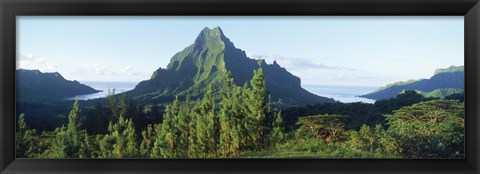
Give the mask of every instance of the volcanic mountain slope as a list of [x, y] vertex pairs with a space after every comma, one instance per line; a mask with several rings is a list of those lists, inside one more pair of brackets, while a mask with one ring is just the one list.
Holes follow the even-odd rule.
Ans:
[[17, 99], [20, 100], [33, 102], [34, 101], [41, 101], [62, 100], [68, 97], [73, 97], [77, 95], [90, 94], [100, 92], [86, 85], [82, 84], [77, 81], [70, 81], [65, 79], [61, 74], [57, 72], [49, 73], [43, 73], [38, 70], [33, 70], [18, 69], [16, 72], [16, 87]]
[[408, 80], [410, 81], [392, 83], [373, 92], [360, 97], [363, 97], [377, 100], [390, 98], [394, 97], [403, 91], [414, 90], [422, 94], [427, 97], [444, 97], [456, 93], [460, 93], [464, 91], [464, 66], [451, 66], [444, 69], [439, 69], [435, 70], [434, 75], [430, 79]]
[[[193, 97], [199, 97], [204, 93], [207, 86], [211, 84], [217, 91], [221, 89], [223, 80], [226, 78], [226, 74], [229, 70], [234, 78], [234, 83], [241, 87], [253, 77], [253, 71], [259, 67], [258, 61], [247, 57], [244, 51], [237, 49], [234, 45], [224, 34], [222, 30], [218, 27], [211, 29], [205, 27], [192, 44], [174, 55], [165, 69], [161, 68], [155, 71], [149, 80], [142, 81], [132, 90], [127, 92], [127, 95], [138, 101], [169, 101], [176, 95], [182, 96], [189, 95]], [[313, 104], [325, 102], [333, 102], [333, 99], [318, 96], [307, 91], [301, 87], [301, 79], [293, 75], [275, 62], [268, 64], [262, 61], [261, 65], [265, 75], [267, 87], [273, 101], [279, 101], [284, 104], [291, 105], [298, 105]]]

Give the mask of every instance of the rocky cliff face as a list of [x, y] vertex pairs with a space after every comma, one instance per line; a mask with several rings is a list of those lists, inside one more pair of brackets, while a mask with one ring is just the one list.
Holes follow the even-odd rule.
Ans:
[[[257, 60], [248, 58], [243, 50], [236, 48], [232, 42], [227, 38], [219, 27], [211, 29], [206, 28], [201, 31], [194, 43], [174, 55], [165, 69], [161, 68], [155, 71], [150, 79], [139, 83], [134, 89], [126, 94], [137, 100], [144, 101], [152, 100], [163, 101], [167, 101], [177, 95], [184, 96], [188, 94], [194, 97], [202, 95], [208, 85], [212, 85], [215, 89], [220, 90], [223, 81], [226, 77], [226, 73], [230, 71], [234, 78], [234, 83], [241, 87], [253, 77], [253, 70], [259, 67]], [[331, 99], [315, 95], [301, 88], [301, 80], [276, 63], [270, 64], [263, 62], [261, 63], [265, 75], [267, 87], [273, 100], [280, 101], [289, 105], [297, 105], [312, 104], [324, 102], [334, 102]]]

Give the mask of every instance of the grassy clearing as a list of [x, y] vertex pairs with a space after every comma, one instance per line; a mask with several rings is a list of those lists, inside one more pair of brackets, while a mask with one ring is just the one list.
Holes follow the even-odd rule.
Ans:
[[232, 156], [232, 158], [340, 158], [337, 156], [331, 156], [331, 155], [320, 152], [290, 152], [270, 151], [264, 151], [262, 152], [248, 152]]

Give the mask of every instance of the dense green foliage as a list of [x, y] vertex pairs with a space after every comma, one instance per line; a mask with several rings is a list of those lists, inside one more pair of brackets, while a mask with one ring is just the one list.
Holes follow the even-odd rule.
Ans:
[[[128, 113], [126, 117], [131, 118], [135, 125], [136, 132], [140, 132], [149, 124], [155, 124], [161, 122], [165, 106], [177, 97], [181, 100], [185, 100], [188, 95], [193, 101], [202, 98], [208, 86], [212, 86], [215, 101], [221, 100], [222, 96], [219, 91], [227, 91], [224, 81], [227, 77], [227, 72], [231, 73], [234, 78], [231, 85], [242, 86], [249, 83], [254, 74], [254, 70], [258, 68], [258, 62], [247, 57], [244, 51], [236, 48], [232, 42], [226, 37], [221, 29], [217, 27], [212, 29], [206, 28], [202, 30], [193, 44], [173, 56], [165, 69], [160, 68], [152, 74], [151, 79], [141, 82], [132, 90], [125, 93], [117, 94], [113, 91], [111, 97], [79, 102], [84, 112], [81, 119], [85, 119], [85, 123], [80, 126], [87, 129], [90, 134], [105, 134], [109, 121], [113, 119], [118, 119], [118, 113], [113, 113], [113, 107], [120, 107], [118, 103], [124, 94], [128, 97], [129, 101], [122, 104], [128, 104]], [[40, 132], [45, 131], [53, 131], [58, 127], [67, 124], [67, 116], [74, 101], [64, 101], [63, 98], [84, 94], [93, 93], [97, 91], [75, 81], [67, 81], [58, 73], [41, 73], [37, 70], [18, 70], [17, 99], [17, 114], [24, 113], [29, 126]], [[301, 87], [301, 80], [276, 63], [268, 64], [262, 60], [261, 65], [265, 79], [265, 83], [272, 105], [277, 108], [286, 108], [292, 106], [302, 106], [306, 104], [314, 104], [326, 102], [333, 102], [333, 99], [318, 96], [307, 91]]]
[[33, 70], [17, 70], [17, 109], [18, 113], [16, 139], [16, 156], [23, 158], [284, 158], [288, 157], [315, 158], [333, 157], [352, 158], [464, 158], [464, 78], [463, 65], [436, 70], [432, 78], [393, 83], [363, 97], [381, 99], [372, 104], [335, 102], [331, 99], [312, 94], [301, 87], [300, 79], [275, 62], [268, 64], [262, 60], [256, 61], [247, 57], [244, 51], [237, 49], [219, 27], [212, 29], [204, 28], [193, 44], [173, 56], [166, 69], [159, 68], [150, 79], [142, 82], [132, 91], [116, 94], [115, 90], [109, 91], [107, 98], [90, 101], [62, 101], [66, 97], [97, 92], [97, 91], [76, 81], [67, 81], [59, 73], [43, 73]]
[[464, 66], [451, 66], [445, 69], [437, 69], [432, 77], [429, 79], [411, 80], [403, 82], [399, 82], [393, 83], [379, 89], [368, 94], [363, 95], [362, 97], [379, 100], [382, 99], [386, 99], [394, 97], [403, 91], [410, 90], [414, 90], [418, 91], [423, 94], [427, 97], [432, 97], [441, 98], [455, 93], [459, 93], [463, 92], [464, 88]]
[[[234, 156], [240, 158], [325, 158], [332, 157], [355, 158], [464, 158], [464, 108], [463, 104], [457, 100], [445, 100], [441, 99], [421, 102], [395, 110], [392, 114], [386, 116], [387, 120], [386, 127], [379, 124], [375, 126], [362, 125], [358, 130], [352, 130], [342, 129], [342, 125], [337, 123], [342, 116], [338, 115], [324, 114], [299, 118], [299, 128], [287, 134], [287, 141], [277, 143], [274, 150], [267, 150], [260, 152], [244, 152]], [[345, 140], [338, 140], [327, 141], [334, 129], [338, 135], [345, 135]]]
[[[248, 85], [240, 87], [233, 84], [233, 77], [229, 72], [224, 83], [227, 90], [222, 92], [223, 99], [218, 104], [214, 99], [213, 87], [209, 86], [203, 98], [198, 100], [192, 104], [188, 96], [185, 102], [181, 102], [178, 97], [170, 104], [165, 107], [162, 122], [152, 125], [148, 125], [140, 131], [135, 130], [134, 121], [136, 117], [135, 107], [130, 103], [125, 94], [118, 101], [113, 92], [108, 97], [108, 104], [104, 106], [97, 106], [88, 113], [107, 114], [109, 121], [105, 133], [87, 134], [88, 126], [81, 130], [80, 122], [85, 120], [79, 119], [89, 117], [80, 117], [80, 110], [78, 100], [75, 101], [68, 117], [67, 127], [62, 126], [51, 132], [44, 132], [38, 136], [35, 130], [27, 130], [23, 114], [19, 120], [18, 143], [19, 157], [75, 158], [130, 158], [141, 157], [164, 158], [196, 158], [225, 157], [246, 150], [260, 150], [268, 148], [272, 140], [281, 140], [283, 132], [281, 117], [278, 113], [272, 112], [268, 98], [263, 72], [261, 67], [255, 71], [252, 79]], [[49, 144], [50, 148], [42, 151], [36, 149], [41, 148], [33, 143], [37, 138]], [[141, 132], [141, 140], [137, 133], [137, 132]], [[97, 130], [97, 132], [104, 132], [105, 130]], [[90, 122], [93, 126], [96, 123]], [[271, 128], [275, 124], [275, 129]]]
[[353, 151], [360, 152], [368, 152], [374, 156], [395, 157], [401, 157], [400, 153], [402, 152], [402, 149], [399, 147], [402, 142], [401, 142], [393, 137], [388, 133], [384, 129], [381, 125], [376, 125], [374, 129], [366, 125], [362, 125], [359, 131], [353, 131], [350, 136], [351, 140], [347, 142], [347, 146], [351, 148]]
[[[137, 107], [124, 93], [119, 98], [112, 90], [106, 105], [97, 104], [94, 108], [85, 108], [85, 112], [80, 108], [78, 100], [74, 102], [65, 124], [52, 131], [44, 131], [40, 134], [37, 130], [28, 128], [23, 113], [18, 118], [18, 128], [16, 138], [16, 157], [39, 158], [252, 158], [280, 158], [291, 157], [312, 158], [333, 157], [356, 158], [462, 158], [464, 154], [464, 109], [462, 96], [446, 96], [451, 100], [427, 98], [413, 91], [407, 91], [391, 99], [378, 101], [374, 104], [356, 103], [349, 104], [339, 103], [328, 103], [302, 108], [291, 108], [281, 112], [272, 107], [265, 79], [265, 75], [259, 60], [260, 67], [254, 71], [252, 79], [241, 87], [234, 84], [234, 76], [227, 71], [220, 93], [221, 99], [215, 100], [215, 89], [209, 85], [203, 97], [192, 102], [188, 96], [182, 101], [178, 96], [161, 111], [156, 104], [149, 107]], [[294, 125], [290, 125], [284, 118], [297, 117]], [[368, 117], [371, 113], [379, 116]]]
[[387, 116], [389, 131], [392, 135], [398, 139], [402, 140], [401, 146], [403, 147], [403, 156], [411, 158], [440, 158], [463, 157], [464, 135], [464, 105], [458, 101], [452, 100], [434, 100], [425, 102], [418, 103], [411, 106], [405, 107], [395, 111], [394, 114]]
[[371, 126], [374, 126], [378, 124], [385, 124], [385, 114], [391, 114], [393, 110], [395, 110], [420, 102], [435, 99], [433, 98], [426, 98], [419, 94], [413, 91], [406, 91], [393, 98], [377, 101], [373, 104], [363, 103], [359, 102], [355, 103], [341, 103], [341, 102], [310, 105], [303, 107], [294, 107], [283, 110], [282, 114], [287, 130], [295, 130], [297, 126], [298, 117], [309, 115], [328, 114], [338, 114], [346, 117], [344, 120], [348, 128], [357, 130], [364, 124]]
[[443, 88], [439, 89], [436, 89], [430, 92], [426, 92], [426, 93], [421, 92], [422, 95], [426, 97], [439, 98], [444, 98], [448, 96], [450, 96], [454, 94], [459, 94], [463, 93], [464, 90], [463, 89], [449, 88]]
[[464, 119], [463, 66], [436, 70], [434, 76], [429, 79], [415, 80], [391, 84], [367, 95], [368, 98], [380, 99], [373, 104], [363, 103], [342, 103], [312, 94], [301, 87], [299, 78], [291, 74], [275, 62], [268, 64], [264, 61], [250, 59], [225, 36], [220, 28], [204, 28], [193, 44], [173, 56], [165, 70], [161, 68], [154, 72], [150, 80], [141, 82], [133, 91], [116, 94], [115, 90], [109, 91], [107, 98], [90, 101], [61, 101], [64, 97], [97, 92], [93, 89], [74, 81], [67, 81], [59, 73], [41, 73], [37, 71], [19, 70], [17, 110], [21, 114], [17, 116], [16, 155], [22, 158], [289, 158], [322, 158], [329, 157], [354, 158], [464, 158]]
[[299, 123], [303, 125], [308, 127], [312, 133], [314, 133], [316, 138], [325, 142], [337, 142], [344, 138], [343, 133], [345, 130], [345, 123], [341, 120], [345, 117], [339, 115], [335, 115], [325, 114], [323, 115], [310, 116], [304, 117], [300, 117], [299, 119]]
[[65, 101], [65, 98], [74, 97], [78, 95], [96, 93], [98, 91], [77, 81], [70, 81], [65, 79], [58, 73], [43, 73], [38, 70], [32, 70], [18, 69], [16, 72], [16, 109], [17, 113], [24, 113], [26, 122], [31, 128], [35, 128], [39, 131], [51, 131], [60, 126], [67, 123], [67, 117], [73, 102], [74, 101]]

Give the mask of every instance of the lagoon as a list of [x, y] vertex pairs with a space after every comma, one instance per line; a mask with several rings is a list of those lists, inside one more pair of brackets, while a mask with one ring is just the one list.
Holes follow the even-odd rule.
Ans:
[[366, 94], [371, 92], [379, 88], [380, 87], [372, 86], [340, 86], [318, 85], [302, 85], [302, 87], [308, 91], [317, 95], [332, 98], [337, 101], [339, 101], [345, 103], [361, 102], [368, 103], [373, 103], [376, 101], [375, 100], [359, 97], [358, 96]]
[[[302, 85], [302, 87], [308, 91], [317, 95], [335, 99], [336, 100], [345, 103], [359, 102], [370, 103], [374, 103], [375, 100], [359, 97], [358, 96], [369, 93], [379, 88], [378, 87], [372, 86], [341, 86], [319, 85]], [[109, 90], [115, 89], [116, 93], [120, 93], [128, 91], [134, 89], [138, 82], [121, 82], [99, 81], [82, 81], [81, 83], [89, 86], [93, 88], [98, 90], [102, 90], [102, 92], [92, 94], [80, 95], [78, 97], [79, 100], [88, 100], [92, 99], [103, 98], [107, 96]], [[76, 97], [71, 97], [66, 100], [74, 100]]]
[[[94, 94], [79, 95], [78, 98], [80, 100], [88, 100], [92, 99], [103, 98], [107, 96], [108, 94], [108, 90], [116, 89], [115, 90], [116, 94], [128, 91], [134, 89], [135, 87], [139, 82], [121, 82], [101, 81], [83, 81], [79, 83], [81, 83], [89, 86], [97, 90], [102, 90], [101, 92], [93, 93]], [[67, 98], [67, 100], [73, 100], [76, 98], [74, 97], [69, 97], [71, 98]]]

